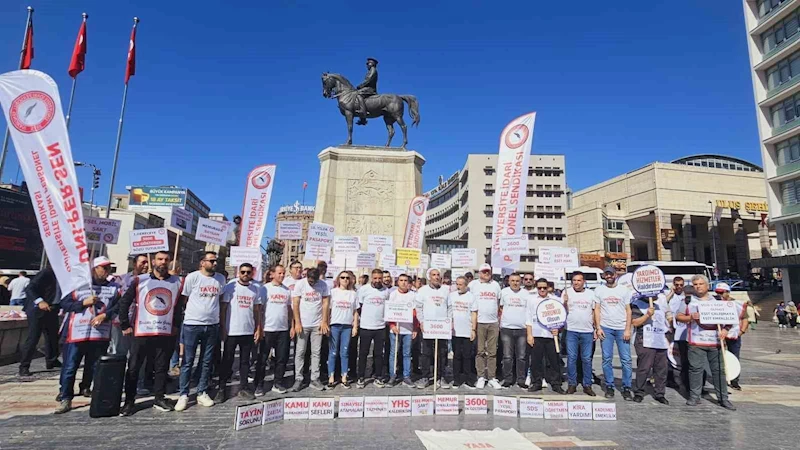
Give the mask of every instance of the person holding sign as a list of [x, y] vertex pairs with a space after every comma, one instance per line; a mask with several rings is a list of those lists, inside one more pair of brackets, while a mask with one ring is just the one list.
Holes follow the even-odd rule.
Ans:
[[320, 356], [322, 344], [322, 336], [329, 334], [329, 306], [330, 292], [326, 283], [320, 277], [326, 275], [316, 268], [308, 269], [306, 278], [298, 281], [292, 294], [292, 307], [294, 318], [294, 329], [297, 340], [295, 347], [295, 382], [291, 389], [293, 393], [301, 390], [304, 376], [306, 350], [311, 346], [311, 377], [310, 386], [314, 389], [320, 391], [326, 389], [320, 380]]
[[[526, 318], [528, 294], [521, 289], [521, 278], [519, 274], [514, 273], [509, 276], [510, 287], [502, 289], [499, 302], [501, 315], [500, 330], [500, 336], [503, 347], [503, 357], [502, 364], [504, 381], [502, 387], [512, 387], [515, 383], [522, 389], [526, 388], [525, 381], [527, 370], [526, 364], [527, 352]], [[514, 374], [513, 367], [516, 363], [516, 374]]]
[[670, 405], [665, 397], [666, 385], [669, 364], [667, 353], [669, 345], [667, 334], [672, 317], [671, 312], [663, 307], [662, 303], [653, 301], [643, 296], [639, 296], [631, 304], [631, 323], [636, 332], [634, 344], [637, 356], [636, 382], [633, 401], [639, 403], [643, 400], [646, 386], [651, 370], [655, 381], [653, 391], [653, 399], [665, 405]]
[[[726, 283], [719, 283], [714, 290], [721, 296], [721, 301], [733, 302], [736, 309], [739, 320], [737, 324], [732, 326], [727, 335], [725, 343], [725, 348], [738, 358], [740, 357], [741, 343], [741, 338], [749, 330], [749, 321], [748, 321], [745, 307], [730, 296], [730, 286]], [[741, 390], [739, 383], [739, 376], [729, 382], [732, 389]]]
[[[558, 297], [548, 294], [548, 283], [546, 279], [540, 277], [536, 282], [537, 295], [529, 297], [526, 316], [527, 344], [532, 347], [531, 354], [531, 381], [528, 392], [542, 391], [542, 379], [546, 378], [553, 391], [559, 394], [565, 394], [562, 385], [560, 370], [560, 360], [557, 350], [555, 341], [558, 337], [559, 329], [555, 328], [550, 329], [540, 322], [537, 311], [540, 304], [545, 301], [561, 301]], [[547, 361], [547, 368], [545, 368], [544, 361], [545, 357]]]
[[613, 360], [614, 346], [616, 344], [622, 367], [622, 395], [625, 400], [632, 400], [633, 396], [631, 392], [632, 382], [632, 362], [630, 349], [631, 327], [631, 311], [630, 306], [632, 290], [616, 283], [616, 270], [612, 267], [606, 267], [602, 273], [607, 285], [597, 287], [594, 291], [596, 304], [600, 306], [595, 308], [595, 324], [599, 324], [597, 331], [597, 336], [602, 342], [602, 362], [605, 381], [605, 398], [614, 398], [614, 376], [612, 364]]
[[454, 388], [462, 385], [469, 389], [475, 389], [475, 382], [474, 375], [471, 369], [474, 365], [475, 357], [473, 350], [473, 344], [476, 337], [478, 309], [477, 300], [473, 294], [468, 291], [466, 278], [462, 276], [457, 278], [455, 283], [457, 290], [449, 294], [448, 301], [451, 306], [453, 317], [453, 336], [452, 340], [453, 354], [453, 366]]
[[690, 384], [690, 394], [686, 406], [696, 406], [699, 402], [704, 383], [703, 376], [707, 364], [712, 374], [712, 380], [720, 406], [730, 410], [736, 410], [733, 404], [729, 401], [725, 379], [725, 368], [722, 355], [721, 342], [726, 339], [731, 325], [720, 326], [715, 324], [701, 324], [700, 319], [699, 305], [704, 302], [712, 302], [717, 301], [709, 291], [709, 280], [703, 275], [694, 275], [691, 280], [695, 293], [683, 312], [679, 313], [677, 320], [688, 325], [688, 349]]
[[[452, 308], [448, 302], [449, 288], [441, 283], [441, 275], [438, 269], [429, 269], [428, 274], [428, 284], [420, 289], [416, 296], [416, 305], [417, 317], [420, 323], [420, 328], [423, 333], [423, 343], [421, 363], [423, 375], [415, 386], [420, 389], [425, 389], [428, 385], [431, 374], [431, 367], [434, 363], [432, 358], [437, 358], [437, 368], [438, 374], [434, 374], [434, 381], [440, 388], [447, 389], [451, 387], [447, 382], [444, 375], [448, 357], [448, 339], [441, 339], [445, 342], [435, 342], [439, 340], [425, 337], [426, 320], [432, 321], [427, 324], [432, 326], [435, 322], [452, 320]], [[435, 379], [437, 375], [442, 375], [440, 380]], [[452, 326], [448, 324], [448, 331]], [[438, 355], [436, 351], [438, 346]]]
[[477, 389], [483, 389], [488, 380], [488, 384], [495, 389], [501, 389], [502, 386], [496, 377], [497, 364], [496, 360], [497, 348], [497, 342], [499, 334], [499, 319], [498, 315], [501, 290], [500, 285], [492, 279], [492, 267], [488, 264], [482, 264], [479, 269], [479, 278], [469, 283], [469, 290], [478, 301], [477, 352], [476, 367], [478, 379], [476, 385]]
[[328, 359], [328, 371], [329, 375], [328, 388], [335, 388], [335, 370], [337, 359], [340, 360], [341, 370], [341, 382], [343, 387], [350, 388], [350, 383], [347, 377], [349, 366], [349, 351], [351, 339], [356, 334], [354, 330], [358, 329], [357, 299], [356, 292], [353, 288], [355, 280], [351, 273], [342, 270], [337, 277], [338, 286], [331, 290], [331, 299], [330, 303], [331, 309], [331, 329]]
[[266, 370], [266, 362], [273, 348], [275, 352], [274, 381], [271, 391], [278, 394], [287, 393], [283, 383], [286, 369], [289, 358], [290, 342], [295, 336], [290, 289], [284, 284], [285, 278], [285, 268], [281, 265], [275, 265], [268, 272], [272, 280], [263, 286], [264, 305], [262, 326], [263, 336], [259, 344], [258, 357], [254, 382], [256, 386], [255, 397], [262, 397], [265, 393], [263, 384]]
[[371, 272], [371, 284], [363, 287], [357, 293], [359, 308], [357, 315], [359, 322], [359, 333], [360, 337], [357, 373], [358, 378], [357, 387], [362, 389], [366, 386], [365, 375], [370, 344], [374, 344], [373, 351], [374, 372], [373, 374], [375, 386], [379, 388], [385, 387], [384, 374], [384, 343], [386, 323], [384, 319], [385, 304], [389, 297], [389, 291], [383, 283], [383, 271], [376, 268]]
[[564, 291], [562, 299], [568, 312], [567, 321], [567, 361], [568, 385], [567, 394], [573, 394], [577, 391], [578, 365], [579, 357], [581, 362], [583, 392], [590, 396], [597, 396], [592, 388], [592, 363], [593, 347], [596, 336], [594, 318], [595, 300], [593, 292], [585, 288], [585, 275], [579, 271], [574, 271], [571, 276], [572, 286]]
[[390, 310], [404, 309], [407, 315], [413, 319], [409, 321], [389, 321], [390, 334], [389, 371], [390, 378], [389, 385], [394, 386], [398, 381], [396, 374], [398, 343], [403, 347], [402, 363], [403, 377], [402, 384], [410, 389], [415, 387], [411, 379], [411, 370], [412, 340], [416, 338], [419, 326], [416, 320], [415, 308], [416, 294], [410, 290], [410, 277], [406, 274], [401, 274], [398, 279], [396, 288], [390, 293], [385, 315], [390, 315]]

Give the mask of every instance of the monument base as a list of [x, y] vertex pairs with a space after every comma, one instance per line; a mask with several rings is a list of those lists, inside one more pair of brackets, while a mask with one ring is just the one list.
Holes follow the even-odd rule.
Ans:
[[336, 235], [361, 236], [362, 251], [367, 251], [367, 235], [388, 235], [394, 238], [394, 247], [402, 247], [408, 211], [411, 200], [422, 192], [422, 167], [426, 160], [417, 152], [400, 148], [364, 146], [338, 146], [325, 148], [318, 156], [321, 165], [314, 220], [334, 226]]

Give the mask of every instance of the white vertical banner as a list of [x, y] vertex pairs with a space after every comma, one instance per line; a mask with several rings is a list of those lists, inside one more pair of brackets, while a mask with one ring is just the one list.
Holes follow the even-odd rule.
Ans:
[[268, 217], [268, 213], [276, 166], [271, 164], [257, 166], [247, 176], [240, 229], [240, 246], [260, 248], [260, 244], [263, 237]]
[[516, 236], [523, 233], [524, 221], [524, 212], [527, 188], [528, 170], [536, 112], [532, 112], [519, 117], [510, 122], [501, 133], [499, 145], [499, 154], [496, 168], [497, 174], [495, 190], [493, 215], [492, 258], [492, 265], [494, 269], [510, 268], [518, 268], [520, 260], [520, 254], [505, 254], [500, 251], [500, 238], [507, 236]]
[[424, 232], [426, 221], [426, 213], [429, 202], [428, 198], [424, 196], [418, 196], [413, 198], [410, 204], [409, 209], [403, 244], [403, 248], [410, 248], [421, 249], [424, 241]]
[[56, 276], [61, 291], [66, 294], [91, 283], [88, 248], [79, 189], [72, 156], [70, 143], [57, 86], [53, 79], [44, 73], [33, 70], [19, 70], [0, 75], [0, 101], [28, 189], [38, 224], [45, 251]]

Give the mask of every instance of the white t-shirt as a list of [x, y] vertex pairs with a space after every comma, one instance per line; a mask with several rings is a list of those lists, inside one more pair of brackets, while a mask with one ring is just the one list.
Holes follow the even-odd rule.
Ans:
[[486, 283], [476, 279], [469, 283], [468, 289], [476, 298], [478, 302], [478, 323], [490, 324], [491, 323], [498, 323], [498, 307], [501, 290], [500, 286], [496, 281], [492, 280]]
[[219, 297], [226, 282], [223, 274], [215, 273], [211, 276], [207, 276], [198, 270], [189, 274], [185, 279], [182, 294], [187, 297], [187, 301], [184, 318], [184, 324], [189, 325], [214, 325], [219, 323]]
[[582, 292], [577, 292], [572, 288], [568, 288], [566, 291], [568, 313], [566, 326], [567, 330], [575, 332], [585, 333], [594, 331], [593, 318], [593, 312], [595, 308], [596, 302], [594, 293], [590, 290], [585, 288]]
[[302, 280], [302, 278], [298, 279], [293, 278], [292, 276], [287, 274], [286, 276], [285, 274], [284, 280], [282, 284], [288, 288], [290, 292], [293, 292], [295, 288], [297, 283]]
[[291, 297], [300, 297], [299, 308], [299, 314], [303, 328], [317, 327], [321, 325], [323, 314], [323, 297], [329, 297], [329, 291], [326, 283], [319, 279], [312, 288], [307, 279], [303, 279], [297, 283]]
[[338, 288], [331, 289], [330, 305], [331, 311], [330, 321], [331, 325], [337, 324], [344, 325], [353, 325], [354, 313], [357, 308], [357, 304], [356, 291], [350, 290], [346, 290]]
[[602, 285], [594, 289], [595, 301], [600, 306], [601, 326], [615, 330], [624, 330], [626, 326], [626, 311], [631, 302], [632, 291], [625, 286], [617, 285], [613, 288]]
[[517, 330], [525, 328], [527, 307], [527, 301], [529, 297], [528, 293], [521, 288], [516, 293], [509, 287], [502, 289], [500, 297], [500, 304], [503, 308], [500, 320], [500, 328], [513, 329]]
[[[390, 294], [390, 301], [409, 302], [413, 305], [415, 305], [416, 299], [416, 293], [410, 290], [405, 293], [401, 293], [395, 286], [394, 290]], [[397, 322], [398, 327], [401, 335], [409, 335], [413, 333], [413, 322]]]
[[677, 321], [677, 314], [684, 313], [686, 309], [685, 294], [674, 294], [669, 303], [669, 308], [673, 315], [674, 341], [687, 341], [687, 324]]
[[530, 296], [528, 300], [527, 306], [526, 321], [525, 325], [532, 327], [531, 333], [536, 338], [547, 338], [552, 339], [553, 337], [551, 330], [546, 327], [539, 322], [537, 313], [537, 309], [540, 303], [544, 300], [553, 299], [562, 302], [562, 301], [559, 297], [552, 295], [547, 295], [547, 297], [542, 298], [538, 294], [535, 296]]
[[262, 290], [258, 285], [251, 283], [246, 286], [239, 283], [238, 280], [233, 280], [226, 285], [223, 289], [220, 301], [228, 304], [226, 315], [226, 326], [228, 336], [236, 336], [251, 335], [255, 332], [256, 324], [254, 313], [255, 305], [263, 304]]
[[478, 305], [477, 301], [471, 292], [467, 291], [463, 294], [456, 291], [449, 294], [448, 301], [452, 309], [453, 319], [454, 336], [462, 338], [470, 338], [472, 329], [472, 312], [478, 312]]
[[291, 301], [291, 292], [284, 284], [276, 285], [271, 282], [263, 286], [265, 302], [264, 315], [264, 331], [271, 332], [284, 331], [288, 331], [290, 326], [290, 312], [292, 304]]
[[19, 277], [14, 279], [9, 283], [8, 288], [11, 294], [10, 299], [12, 300], [24, 298], [26, 297], [24, 290], [30, 284], [30, 279], [26, 277]]
[[387, 326], [384, 320], [384, 314], [385, 304], [389, 297], [389, 290], [383, 286], [377, 289], [371, 285], [361, 287], [357, 294], [358, 302], [360, 306], [360, 328], [371, 330], [376, 330], [383, 329]]
[[417, 319], [424, 324], [424, 320], [428, 319], [435, 320], [441, 320], [451, 318], [451, 309], [448, 302], [449, 290], [447, 286], [443, 285], [436, 289], [429, 285], [425, 285], [417, 292], [416, 299]]

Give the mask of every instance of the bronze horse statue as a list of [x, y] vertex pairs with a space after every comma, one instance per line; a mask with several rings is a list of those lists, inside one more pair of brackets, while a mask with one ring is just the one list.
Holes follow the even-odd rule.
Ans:
[[[403, 143], [402, 148], [406, 148], [407, 142], [407, 127], [403, 119], [404, 111], [404, 102], [408, 103], [410, 116], [412, 120], [412, 125], [418, 126], [420, 119], [417, 97], [411, 95], [379, 94], [364, 98], [368, 112], [367, 118], [376, 118], [382, 116], [386, 125], [388, 136], [386, 147], [390, 146], [394, 133], [394, 123], [397, 122], [400, 126], [403, 133]], [[345, 116], [348, 132], [348, 139], [345, 145], [352, 145], [353, 120], [358, 106], [357, 97], [359, 93], [345, 77], [339, 74], [331, 73], [322, 73], [323, 97], [337, 99], [340, 112]]]

